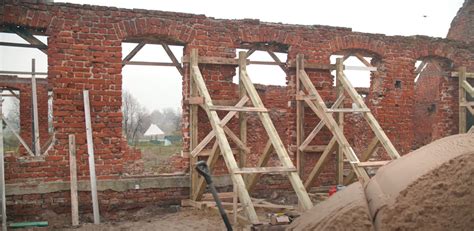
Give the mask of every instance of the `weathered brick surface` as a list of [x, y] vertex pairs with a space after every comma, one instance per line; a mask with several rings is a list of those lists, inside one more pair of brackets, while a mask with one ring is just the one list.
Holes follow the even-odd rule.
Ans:
[[[473, 47], [467, 43], [423, 36], [402, 37], [354, 32], [350, 29], [324, 26], [307, 26], [264, 23], [257, 20], [219, 20], [200, 15], [155, 11], [120, 9], [110, 7], [86, 6], [58, 3], [48, 5], [8, 0], [0, 8], [0, 24], [22, 26], [42, 31], [48, 36], [48, 81], [53, 90], [54, 104], [54, 128], [57, 140], [50, 154], [41, 161], [20, 161], [14, 157], [7, 158], [7, 182], [18, 182], [33, 178], [46, 181], [67, 180], [69, 173], [67, 138], [69, 134], [76, 134], [79, 179], [87, 179], [88, 174], [82, 90], [90, 89], [91, 109], [98, 179], [117, 179], [126, 174], [139, 174], [143, 171], [140, 152], [130, 149], [121, 134], [122, 45], [122, 41], [138, 41], [142, 38], [152, 38], [157, 41], [184, 45], [186, 55], [195, 47], [201, 56], [235, 58], [237, 48], [249, 48], [269, 43], [274, 51], [288, 52], [288, 61], [294, 61], [298, 53], [304, 54], [307, 61], [311, 63], [329, 64], [331, 55], [348, 50], [355, 50], [378, 57], [372, 61], [379, 71], [372, 76], [370, 91], [366, 101], [388, 136], [401, 153], [405, 154], [420, 142], [414, 137], [417, 125], [414, 74], [416, 60], [428, 57], [437, 57], [449, 60], [454, 67], [467, 66], [468, 70], [474, 71]], [[288, 70], [287, 87], [267, 87], [259, 91], [286, 146], [295, 145], [295, 70]], [[454, 79], [444, 78], [440, 80], [438, 108], [434, 121], [433, 137], [440, 137], [455, 133], [457, 129], [457, 83]], [[212, 97], [218, 100], [236, 99], [238, 95], [237, 86], [231, 83], [236, 67], [215, 65], [200, 65], [201, 70]], [[372, 138], [359, 116], [346, 116], [347, 135], [358, 151]], [[249, 140], [253, 153], [248, 158], [250, 164], [255, 162], [267, 139], [255, 115], [249, 115]], [[335, 101], [333, 78], [328, 71], [308, 70], [308, 74], [325, 101]], [[183, 133], [185, 150], [189, 149], [189, 105], [183, 105]], [[334, 164], [329, 164], [316, 184], [334, 183]], [[211, 129], [204, 111], [200, 110], [199, 137], [203, 138]], [[183, 98], [189, 98], [189, 65], [184, 63]], [[305, 131], [309, 132], [319, 120], [308, 109], [305, 121]], [[324, 144], [330, 140], [330, 133], [326, 130], [313, 143]], [[308, 165], [314, 164], [320, 154], [308, 154]], [[273, 187], [279, 188], [288, 184], [275, 179]], [[118, 193], [111, 192], [109, 196], [119, 198], [118, 205], [122, 201]], [[395, 88], [395, 81], [401, 81], [401, 88]], [[236, 122], [229, 125], [236, 133]], [[187, 165], [187, 160], [172, 162]], [[222, 173], [223, 165], [221, 161], [218, 172]], [[472, 23], [465, 23], [467, 27], [472, 27]], [[130, 204], [137, 199], [129, 199]]]

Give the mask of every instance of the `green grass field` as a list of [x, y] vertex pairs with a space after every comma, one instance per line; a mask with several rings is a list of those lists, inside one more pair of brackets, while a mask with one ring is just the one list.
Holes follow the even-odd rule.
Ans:
[[168, 146], [164, 146], [159, 144], [155, 144], [150, 142], [141, 142], [135, 147], [140, 149], [142, 152], [144, 163], [145, 172], [150, 173], [158, 174], [165, 173], [172, 173], [173, 171], [169, 159], [172, 155], [176, 154], [180, 154], [182, 150], [182, 143], [176, 143]]

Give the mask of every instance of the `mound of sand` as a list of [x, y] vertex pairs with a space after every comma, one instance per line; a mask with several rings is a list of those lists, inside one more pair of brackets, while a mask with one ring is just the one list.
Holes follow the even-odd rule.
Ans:
[[373, 230], [372, 223], [369, 214], [368, 206], [365, 198], [364, 191], [360, 183], [356, 182], [339, 192], [328, 198], [324, 203], [320, 203], [310, 210], [305, 213], [290, 225], [287, 230], [345, 230], [349, 227], [355, 230]]
[[[337, 193], [325, 202], [316, 206], [294, 222], [290, 227], [295, 230], [312, 230], [341, 229], [364, 230], [370, 229], [373, 220], [375, 230], [472, 230], [474, 223], [474, 134], [465, 134], [447, 137], [436, 141], [404, 156], [379, 169], [376, 176], [371, 179], [363, 191], [360, 184], [356, 183]], [[361, 214], [368, 214], [366, 218], [359, 218], [354, 222], [352, 218]], [[369, 219], [369, 226], [360, 226], [365, 223]], [[362, 206], [365, 202], [367, 206]], [[360, 206], [352, 206], [356, 204]]]

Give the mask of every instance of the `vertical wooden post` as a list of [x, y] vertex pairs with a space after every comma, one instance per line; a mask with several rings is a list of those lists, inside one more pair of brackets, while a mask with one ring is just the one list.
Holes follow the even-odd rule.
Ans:
[[91, 119], [89, 99], [89, 91], [84, 89], [84, 109], [85, 115], [86, 133], [88, 154], [89, 169], [90, 173], [91, 189], [93, 208], [94, 224], [100, 224], [100, 219], [98, 199], [97, 190], [96, 175], [95, 168], [94, 151], [92, 131]]
[[6, 200], [5, 177], [4, 160], [4, 152], [3, 131], [3, 115], [2, 108], [3, 100], [0, 94], [0, 181], [1, 191], [0, 189], [1, 197], [1, 201], [2, 209], [1, 207], [2, 223], [2, 231], [7, 231], [7, 227]]
[[[198, 105], [192, 104], [190, 107], [190, 152], [195, 149], [199, 142], [198, 141]], [[193, 74], [192, 65], [198, 65], [198, 54], [196, 49], [192, 49], [190, 54], [189, 73], [189, 77], [190, 97], [194, 97], [198, 96], [198, 90], [196, 85], [194, 81]], [[196, 157], [190, 156], [190, 173], [191, 179], [190, 194], [190, 198], [194, 198], [196, 193], [197, 193], [198, 179], [199, 176], [194, 168], [195, 164], [198, 160], [198, 154]]]
[[238, 221], [237, 219], [238, 215], [237, 217], [238, 198], [238, 188], [237, 184], [234, 183], [233, 186], [233, 215], [234, 225], [236, 225]]
[[41, 149], [39, 131], [38, 107], [37, 98], [37, 90], [35, 74], [35, 59], [32, 59], [32, 76], [31, 80], [32, 94], [32, 100], [33, 120], [33, 126], [34, 132], [32, 135], [33, 139], [33, 143], [34, 153], [37, 156], [41, 155]]
[[[336, 161], [337, 164], [336, 169], [336, 178], [337, 184], [343, 184], [343, 169], [344, 165], [343, 158], [344, 157], [343, 153], [343, 149], [341, 145], [337, 144]], [[344, 94], [344, 89], [341, 82], [340, 81], [340, 73], [342, 73], [343, 69], [343, 62], [342, 58], [337, 58], [336, 61], [336, 90], [337, 88], [336, 98], [338, 98], [342, 95]], [[342, 112], [338, 112], [340, 113], [337, 113], [336, 121], [338, 124], [342, 132], [343, 132], [344, 124], [344, 113]], [[343, 103], [340, 105], [344, 105]]]
[[[246, 64], [247, 52], [243, 51], [240, 51], [239, 54], [239, 96], [241, 100], [245, 95], [246, 97], [246, 92], [245, 87], [240, 78], [242, 70], [246, 70]], [[247, 116], [245, 112], [239, 112], [239, 119], [240, 139], [243, 144], [247, 145]], [[245, 167], [246, 165], [246, 157], [247, 159], [246, 153], [244, 150], [240, 150], [239, 153], [239, 167]], [[248, 177], [247, 175], [246, 178]]]
[[77, 182], [77, 176], [76, 155], [76, 148], [75, 137], [72, 133], [69, 136], [69, 154], [70, 174], [70, 178], [71, 200], [71, 209], [72, 225], [74, 226], [78, 226], [79, 224], [78, 203]]
[[[296, 152], [296, 162], [298, 173], [301, 179], [305, 178], [304, 177], [304, 152], [299, 149], [304, 138], [304, 108], [303, 101], [299, 100], [296, 100], [296, 147], [297, 145]], [[295, 98], [297, 94], [298, 95], [301, 89], [300, 72], [302, 70], [304, 70], [304, 54], [297, 54], [296, 61], [296, 91]]]
[[463, 83], [466, 79], [466, 67], [460, 67], [458, 70], [459, 75], [458, 76], [458, 80], [459, 86], [458, 84], [459, 90], [459, 134], [466, 133], [467, 122], [466, 121], [466, 107], [464, 103], [466, 102], [466, 92], [463, 86]]

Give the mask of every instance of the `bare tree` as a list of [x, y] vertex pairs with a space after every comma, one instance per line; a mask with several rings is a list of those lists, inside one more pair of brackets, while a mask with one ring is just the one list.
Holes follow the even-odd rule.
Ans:
[[131, 143], [136, 144], [138, 140], [143, 134], [148, 125], [149, 127], [149, 115], [147, 112], [146, 108], [143, 107], [131, 93], [127, 91], [123, 91], [122, 101], [123, 123], [123, 130], [128, 142]]

